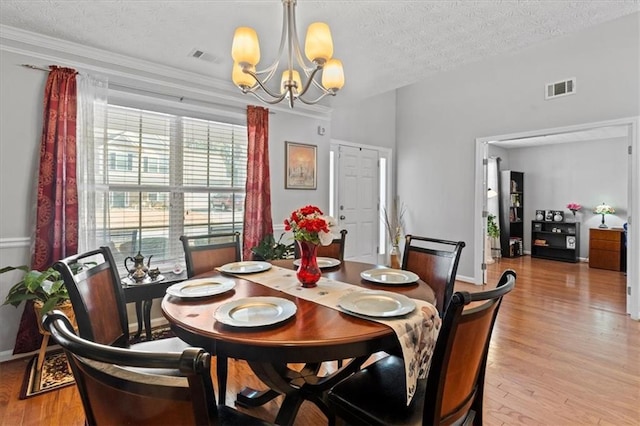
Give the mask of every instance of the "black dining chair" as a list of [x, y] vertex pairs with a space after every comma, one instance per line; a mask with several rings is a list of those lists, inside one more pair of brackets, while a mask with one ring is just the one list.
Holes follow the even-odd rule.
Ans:
[[180, 237], [184, 249], [187, 274], [189, 278], [202, 273], [210, 271], [225, 264], [240, 261], [241, 257], [240, 232], [233, 232], [231, 233], [215, 233], [203, 235], [198, 235], [188, 236], [184, 235]]
[[[57, 262], [53, 266], [61, 275], [67, 288], [76, 318], [79, 334], [82, 338], [104, 345], [123, 347], [129, 347], [130, 343], [129, 324], [124, 293], [118, 271], [110, 249], [106, 246], [88, 252], [68, 257]], [[137, 343], [133, 345], [139, 350], [166, 352], [171, 351], [180, 351], [188, 345], [176, 337]], [[83, 268], [75, 268], [77, 264], [89, 265]]]
[[[139, 425], [179, 424], [208, 425], [267, 425], [267, 422], [223, 405], [216, 405], [215, 393], [210, 376], [210, 355], [201, 348], [186, 348], [179, 352], [147, 352], [101, 345], [79, 337], [75, 334], [67, 317], [60, 311], [52, 311], [43, 317], [44, 326], [63, 349], [71, 368], [83, 405], [87, 425], [111, 424], [116, 425], [134, 424]], [[159, 370], [164, 374], [156, 374]]]
[[452, 241], [409, 235], [405, 236], [405, 245], [401, 268], [415, 273], [423, 281], [433, 289], [436, 299], [436, 307], [442, 318], [452, 296], [461, 253], [466, 244], [462, 241]]
[[370, 365], [345, 379], [332, 388], [327, 395], [328, 407], [341, 419], [355, 425], [431, 425], [467, 424], [483, 425], [483, 394], [486, 366], [491, 336], [502, 298], [514, 288], [517, 273], [507, 269], [502, 275], [495, 289], [475, 293], [457, 292], [452, 296], [450, 304], [445, 314], [433, 354], [427, 378], [418, 380], [418, 387], [410, 405], [406, 406], [406, 393], [404, 364], [401, 356], [390, 355]]
[[[190, 278], [199, 274], [214, 270], [215, 268], [229, 263], [236, 262], [241, 260], [240, 232], [233, 232], [231, 233], [215, 233], [203, 235], [180, 236], [183, 246], [188, 277]], [[228, 375], [228, 362], [227, 358], [219, 355], [216, 358], [216, 365], [218, 381], [218, 392], [221, 403], [224, 403], [226, 399], [226, 386]]]

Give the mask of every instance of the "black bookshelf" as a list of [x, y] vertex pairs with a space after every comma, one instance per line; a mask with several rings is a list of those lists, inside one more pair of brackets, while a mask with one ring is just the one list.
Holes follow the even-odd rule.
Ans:
[[502, 251], [502, 257], [515, 257], [523, 255], [524, 219], [524, 173], [509, 170], [501, 171], [499, 192], [500, 200], [500, 239]]
[[534, 257], [575, 263], [578, 262], [578, 258], [580, 243], [580, 223], [575, 222], [535, 221], [532, 221], [531, 228], [531, 256]]

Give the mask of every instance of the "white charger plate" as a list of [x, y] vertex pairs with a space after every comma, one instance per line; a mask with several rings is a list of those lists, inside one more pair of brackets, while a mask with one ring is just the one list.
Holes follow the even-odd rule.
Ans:
[[232, 289], [236, 286], [234, 280], [211, 278], [203, 278], [201, 279], [194, 279], [181, 282], [173, 285], [167, 288], [166, 293], [170, 295], [182, 298], [198, 298], [211, 296], [223, 293]]
[[289, 300], [284, 298], [264, 296], [265, 297], [249, 297], [236, 300], [221, 305], [214, 313], [214, 317], [218, 322], [235, 327], [257, 327], [275, 324], [283, 321], [293, 316], [297, 310], [297, 306]]
[[261, 272], [265, 271], [270, 269], [272, 265], [268, 262], [256, 261], [240, 261], [226, 264], [220, 267], [219, 270], [226, 273], [235, 274], [247, 274]]
[[338, 301], [338, 306], [350, 312], [373, 317], [393, 317], [405, 315], [416, 309], [416, 303], [406, 296], [395, 293], [383, 291], [356, 291], [343, 296]]
[[419, 276], [412, 272], [404, 270], [385, 268], [381, 268], [377, 269], [372, 269], [361, 272], [361, 278], [362, 278], [368, 281], [384, 284], [393, 285], [411, 284], [419, 280]]
[[[341, 261], [337, 259], [333, 258], [325, 257], [317, 257], [317, 261], [318, 267], [322, 269], [325, 268], [329, 268], [337, 266], [341, 264]], [[295, 259], [292, 264], [296, 267], [300, 265], [300, 259]]]

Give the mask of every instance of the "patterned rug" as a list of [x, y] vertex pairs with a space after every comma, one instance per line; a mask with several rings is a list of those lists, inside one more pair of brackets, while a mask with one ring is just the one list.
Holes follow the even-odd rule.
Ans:
[[[24, 399], [43, 394], [50, 391], [57, 390], [75, 383], [71, 370], [69, 368], [66, 357], [61, 349], [46, 354], [41, 373], [36, 372], [37, 360], [38, 355], [35, 355], [28, 363], [22, 387], [19, 398]], [[152, 340], [161, 339], [174, 336], [168, 326], [160, 326], [152, 330]], [[146, 335], [142, 334], [139, 338], [131, 337], [130, 344], [146, 341]]]

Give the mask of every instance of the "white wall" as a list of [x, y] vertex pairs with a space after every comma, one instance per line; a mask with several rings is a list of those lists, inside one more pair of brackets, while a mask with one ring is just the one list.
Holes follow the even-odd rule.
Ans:
[[[42, 58], [0, 50], [0, 161], [0, 266], [30, 264], [30, 236], [33, 224], [32, 213], [42, 120], [42, 99], [47, 76], [46, 72], [24, 68], [21, 64], [42, 64]], [[276, 229], [281, 229], [283, 220], [294, 209], [306, 204], [315, 204], [328, 210], [329, 188], [328, 163], [331, 128], [329, 119], [321, 116], [317, 118], [283, 111], [273, 111], [269, 119], [271, 128], [269, 132], [272, 209], [273, 222]], [[285, 141], [292, 141], [318, 145], [318, 175], [317, 190], [285, 190], [284, 183]], [[0, 311], [0, 359], [7, 356], [13, 348], [19, 320], [23, 307], [4, 306]], [[9, 289], [21, 275], [14, 273], [0, 274], [0, 299], [4, 300]], [[209, 114], [200, 102], [197, 115], [213, 118], [230, 115], [229, 111], [212, 106]], [[155, 302], [153, 316], [160, 317], [159, 304]], [[189, 110], [190, 106], [183, 103], [174, 105], [181, 110]], [[323, 126], [327, 131], [323, 136], [318, 135], [317, 126]], [[160, 96], [165, 107], [173, 106], [164, 97]], [[243, 110], [236, 107], [234, 115], [241, 114]], [[158, 86], [153, 89], [162, 93], [163, 86]], [[247, 103], [256, 103], [253, 98], [246, 98]], [[139, 98], [137, 102], [144, 103], [150, 100]], [[130, 309], [130, 323], [134, 321]]]
[[531, 222], [534, 218], [536, 210], [561, 210], [565, 212], [565, 218], [574, 218], [566, 206], [570, 202], [580, 203], [583, 207], [577, 214], [576, 218], [581, 224], [579, 257], [587, 258], [589, 251], [589, 228], [598, 227], [602, 216], [593, 214], [594, 207], [605, 202], [616, 209], [616, 214], [605, 217], [608, 227], [621, 227], [626, 220], [627, 211], [628, 161], [627, 147], [628, 143], [626, 137], [608, 140], [587, 141], [514, 149], [509, 149], [509, 162], [511, 170], [524, 172], [524, 237], [525, 250], [531, 250]]
[[[398, 193], [404, 199], [410, 199], [408, 221], [409, 229], [416, 234], [466, 241], [467, 245], [463, 251], [458, 272], [460, 276], [472, 277], [474, 267], [475, 138], [635, 116], [639, 115], [640, 71], [639, 14], [634, 14], [575, 34], [555, 39], [520, 53], [495, 57], [455, 70], [426, 78], [422, 82], [397, 90], [397, 113]], [[544, 101], [544, 84], [568, 77], [577, 77], [577, 94], [548, 101]]]
[[395, 151], [396, 143], [396, 92], [392, 91], [366, 99], [361, 104], [338, 107], [333, 110], [331, 117], [331, 138], [361, 144], [391, 148]]

